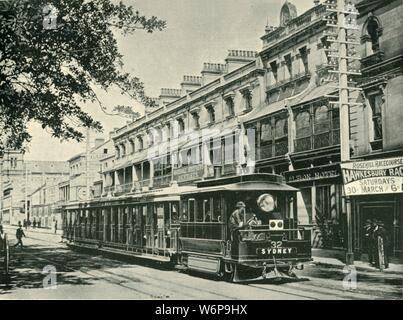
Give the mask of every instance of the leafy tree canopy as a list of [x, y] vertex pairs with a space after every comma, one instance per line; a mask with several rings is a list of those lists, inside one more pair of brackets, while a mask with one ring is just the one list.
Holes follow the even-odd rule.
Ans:
[[[122, 3], [116, 4], [108, 0], [8, 0], [1, 0], [0, 9], [0, 153], [6, 148], [23, 149], [31, 138], [27, 129], [29, 122], [37, 121], [55, 137], [63, 140], [74, 139], [80, 142], [84, 137], [79, 127], [86, 127], [98, 130], [102, 129], [102, 125], [81, 109], [81, 105], [91, 101], [100, 103], [94, 91], [94, 86], [106, 90], [113, 86], [119, 88], [122, 94], [126, 94], [147, 106], [153, 106], [153, 100], [145, 95], [144, 87], [140, 79], [123, 71], [123, 57], [119, 52], [115, 36], [116, 31], [126, 35], [141, 29], [150, 33], [165, 28], [165, 22], [155, 17], [145, 17], [131, 6]], [[135, 112], [124, 106], [118, 106], [113, 110], [122, 111], [136, 117]]]

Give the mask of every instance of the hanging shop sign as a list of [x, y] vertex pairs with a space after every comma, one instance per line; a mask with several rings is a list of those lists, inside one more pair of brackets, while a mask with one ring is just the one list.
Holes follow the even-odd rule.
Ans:
[[327, 179], [331, 179], [338, 178], [341, 176], [340, 172], [340, 168], [339, 164], [332, 164], [330, 165], [322, 166], [304, 169], [291, 171], [284, 173], [287, 183], [295, 183], [308, 182]]
[[403, 157], [397, 157], [399, 158], [380, 159], [368, 161], [360, 161], [341, 164], [343, 180], [346, 195], [350, 196], [359, 195], [384, 194], [391, 193], [399, 193], [403, 192]]

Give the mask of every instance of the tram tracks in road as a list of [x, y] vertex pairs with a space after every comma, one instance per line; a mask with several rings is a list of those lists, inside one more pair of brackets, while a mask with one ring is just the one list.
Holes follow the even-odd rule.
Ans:
[[[183, 285], [183, 282], [175, 291], [173, 287], [164, 286], [153, 281], [149, 282], [142, 280], [138, 277], [131, 277], [109, 271], [104, 269], [90, 270], [84, 266], [77, 269], [70, 267], [65, 263], [60, 262], [35, 255], [24, 250], [24, 255], [28, 255], [32, 259], [43, 261], [47, 264], [53, 265], [61, 267], [62, 272], [80, 272], [94, 279], [105, 281], [114, 285], [120, 286], [140, 294], [140, 295], [155, 299], [168, 299], [178, 294], [183, 294], [183, 288], [189, 288], [195, 291], [194, 287]], [[163, 294], [150, 293], [149, 291], [138, 288], [139, 285], [149, 286], [154, 290], [157, 288], [162, 289]], [[235, 299], [235, 297], [226, 296], [224, 295], [215, 293], [211, 291], [201, 290], [207, 294], [212, 295], [219, 299]], [[187, 291], [186, 296], [190, 299], [195, 299], [200, 298], [198, 294], [193, 294]], [[158, 278], [157, 281], [162, 281], [169, 284], [169, 285], [179, 284], [165, 279]], [[104, 263], [105, 268], [112, 267], [106, 263], [105, 265], [105, 260], [101, 258], [96, 257], [100, 263]], [[135, 288], [132, 286], [133, 282], [137, 287]], [[17, 253], [18, 256], [21, 253]], [[196, 291], [200, 293], [200, 290]]]
[[[176, 286], [178, 286], [178, 282], [168, 280], [167, 277], [147, 277], [148, 281], [140, 278], [145, 275], [134, 273], [135, 276], [119, 274], [105, 269], [90, 270], [82, 267], [77, 269], [71, 268], [66, 264], [74, 262], [73, 260], [65, 262], [58, 262], [34, 255], [29, 255], [37, 259], [42, 260], [54, 265], [57, 265], [70, 272], [81, 272], [95, 279], [106, 281], [112, 284], [120, 286], [144, 296], [156, 299], [169, 299], [178, 294], [183, 295], [183, 289], [195, 290], [195, 287], [187, 285], [181, 282], [179, 287], [175, 290]], [[376, 296], [361, 294], [357, 297], [357, 293], [351, 294], [347, 291], [335, 288], [325, 288], [310, 284], [298, 282], [298, 287], [293, 283], [285, 283], [280, 286], [273, 284], [245, 284], [248, 286], [255, 289], [273, 293], [278, 293], [299, 299], [311, 299], [315, 300], [326, 299], [373, 299], [377, 298]], [[237, 297], [232, 296], [205, 289], [197, 288], [198, 293], [204, 293], [210, 297], [213, 296], [217, 299], [237, 299]], [[158, 288], [165, 294], [157, 295], [146, 290], [141, 290], [138, 285], [140, 282], [145, 285], [150, 285], [153, 289]], [[114, 268], [111, 264], [101, 256], [91, 256], [93, 259], [102, 264], [103, 268]], [[28, 238], [33, 239], [55, 246], [60, 246], [60, 243], [55, 243], [49, 240], [30, 237]], [[192, 292], [187, 292], [186, 297], [198, 299], [198, 295], [192, 294]], [[131, 284], [136, 283], [136, 289]], [[156, 270], [155, 275], [160, 272]], [[67, 248], [62, 248], [69, 252]], [[84, 254], [79, 253], [79, 257]], [[134, 270], [129, 271], [134, 272]]]
[[117, 285], [129, 290], [136, 292], [137, 296], [139, 293], [140, 295], [155, 299], [159, 297], [154, 294], [151, 294], [148, 292], [143, 291], [124, 284], [118, 281], [99, 276], [92, 273], [91, 272], [80, 269], [77, 270], [59, 262], [54, 261], [41, 257], [36, 256], [38, 255], [29, 254], [26, 250], [23, 254], [28, 255], [32, 258], [32, 257], [37, 260], [44, 261], [48, 264], [55, 265], [61, 267], [62, 270], [67, 270], [63, 272], [65, 272], [69, 271], [70, 272], [79, 272], [91, 277], [91, 278], [103, 281], [105, 281], [111, 284]]

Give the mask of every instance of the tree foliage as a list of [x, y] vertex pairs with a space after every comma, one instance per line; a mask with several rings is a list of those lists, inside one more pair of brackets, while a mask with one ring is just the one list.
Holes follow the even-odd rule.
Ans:
[[[49, 6], [50, 2], [43, 0], [3, 0], [0, 12], [0, 125], [1, 134], [0, 152], [6, 148], [22, 149], [31, 138], [27, 130], [28, 124], [33, 121], [38, 122], [56, 138], [82, 140], [84, 136], [79, 126], [101, 130], [102, 126], [79, 107], [90, 101], [100, 103], [94, 90], [95, 87], [106, 90], [116, 86], [124, 93], [148, 106], [153, 105], [153, 100], [147, 97], [140, 79], [123, 71], [123, 57], [119, 52], [116, 37], [116, 31], [126, 35], [141, 29], [150, 33], [165, 28], [165, 22], [155, 17], [145, 17], [131, 6], [127, 6], [121, 2], [117, 4], [110, 0], [52, 0], [53, 10]], [[131, 112], [125, 107], [126, 113]]]

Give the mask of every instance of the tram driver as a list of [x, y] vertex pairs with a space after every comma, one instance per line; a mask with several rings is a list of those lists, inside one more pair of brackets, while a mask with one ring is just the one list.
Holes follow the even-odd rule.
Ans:
[[245, 209], [246, 207], [244, 202], [240, 201], [236, 203], [236, 208], [232, 213], [229, 219], [229, 227], [231, 235], [232, 240], [234, 240], [234, 232], [239, 229], [242, 228], [244, 221]]

